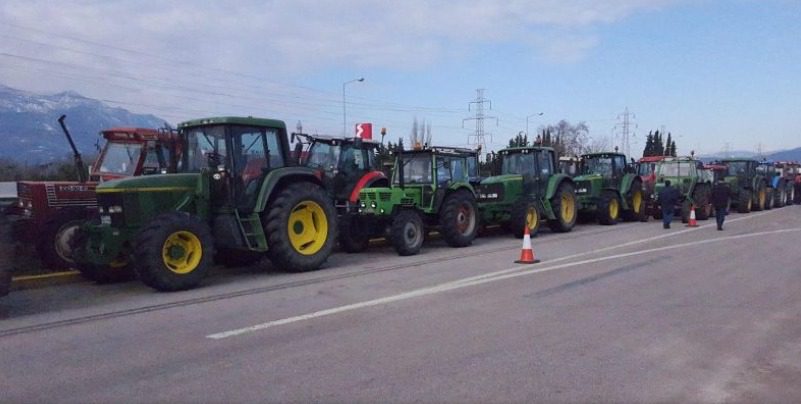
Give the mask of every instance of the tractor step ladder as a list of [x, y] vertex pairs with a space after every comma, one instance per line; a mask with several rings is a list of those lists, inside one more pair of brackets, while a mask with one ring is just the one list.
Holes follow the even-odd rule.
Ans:
[[241, 232], [244, 237], [247, 247], [252, 250], [259, 251], [267, 251], [268, 248], [260, 217], [258, 213], [252, 213], [242, 214], [237, 210], [235, 210], [235, 214], [238, 220]]

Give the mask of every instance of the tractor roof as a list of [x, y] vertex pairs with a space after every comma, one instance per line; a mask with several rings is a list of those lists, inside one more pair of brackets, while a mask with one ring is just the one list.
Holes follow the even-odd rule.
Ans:
[[582, 159], [598, 157], [619, 157], [621, 156], [625, 158], [625, 154], [616, 152], [600, 152], [598, 153], [593, 153], [583, 154], [581, 157]]
[[[296, 134], [318, 142], [327, 143], [353, 143], [361, 138], [351, 137], [345, 137], [329, 135], [309, 134]], [[362, 142], [376, 145], [381, 144], [377, 141], [372, 139], [361, 139]]]
[[526, 146], [524, 147], [513, 147], [501, 149], [498, 153], [506, 153], [510, 154], [528, 151], [537, 150], [542, 150], [555, 151], [555, 149], [551, 147], [543, 146]]
[[476, 155], [479, 151], [476, 149], [461, 148], [442, 146], [429, 146], [421, 149], [403, 150], [402, 154], [427, 154], [450, 155], [461, 156]]
[[263, 127], [286, 129], [285, 123], [280, 120], [250, 117], [229, 117], [214, 117], [191, 120], [178, 124], [178, 128], [185, 128], [212, 125], [237, 125]]
[[718, 161], [722, 163], [724, 163], [723, 164], [731, 162], [758, 162], [758, 161], [752, 158], [725, 158]]
[[648, 163], [661, 161], [665, 159], [665, 156], [647, 156], [639, 159], [638, 162], [643, 163]]
[[700, 160], [693, 158], [695, 157], [687, 156], [680, 156], [678, 157], [666, 156], [660, 161], [664, 163], [683, 162], [700, 162]]
[[722, 164], [704, 164], [703, 168], [705, 169], [714, 170], [727, 170], [727, 166], [726, 166]]
[[147, 128], [125, 127], [115, 127], [107, 129], [101, 131], [101, 134], [105, 139], [122, 141], [129, 140], [143, 141], [152, 140], [157, 140], [169, 133], [163, 131]]

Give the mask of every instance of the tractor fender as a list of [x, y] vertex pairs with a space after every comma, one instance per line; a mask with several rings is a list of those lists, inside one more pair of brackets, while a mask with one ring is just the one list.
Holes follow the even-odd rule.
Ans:
[[619, 195], [622, 199], [622, 195], [627, 195], [630, 189], [631, 189], [632, 185], [635, 181], [640, 181], [639, 176], [632, 174], [625, 174], [622, 180], [620, 186]]
[[268, 203], [275, 194], [274, 190], [279, 190], [292, 183], [301, 182], [310, 182], [322, 187], [322, 182], [320, 177], [320, 173], [306, 167], [296, 166], [289, 166], [276, 169], [269, 172], [262, 181], [254, 210], [257, 212], [263, 212], [266, 208]]
[[372, 171], [363, 175], [356, 184], [352, 190], [349, 198], [349, 202], [355, 204], [359, 197], [360, 192], [363, 188], [372, 186], [375, 183], [383, 179], [386, 181], [387, 179], [386, 175], [380, 171]]
[[573, 180], [568, 176], [564, 174], [555, 174], [549, 178], [545, 196], [545, 199], [550, 200], [555, 194], [558, 188], [562, 184], [566, 182], [574, 186], [576, 185]]

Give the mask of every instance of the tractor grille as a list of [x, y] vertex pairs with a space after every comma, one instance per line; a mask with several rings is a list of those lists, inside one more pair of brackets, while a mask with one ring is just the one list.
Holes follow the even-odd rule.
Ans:
[[400, 203], [403, 205], [413, 205], [414, 203], [414, 199], [412, 198], [401, 198]]
[[[114, 227], [121, 227], [125, 226], [125, 219], [126, 207], [120, 194], [97, 194], [97, 202], [100, 213], [101, 221], [102, 222], [104, 216], [110, 217], [111, 222], [110, 224]], [[114, 213], [108, 214], [110, 208], [114, 206], [119, 206], [123, 207], [123, 212], [119, 213]]]
[[592, 181], [578, 181], [576, 184], [576, 189], [575, 187], [576, 194], [580, 195], [591, 194], [592, 187], [591, 182]]
[[379, 200], [384, 201], [390, 201], [391, 199], [391, 193], [389, 192], [383, 192], [379, 193]]
[[376, 196], [374, 193], [368, 192], [361, 192], [360, 195], [360, 199], [363, 201], [374, 201], [376, 200]]
[[[88, 187], [85, 185], [59, 185], [59, 187], [71, 188], [72, 187], [78, 188], [78, 190], [68, 190], [75, 193], [71, 197], [63, 194], [59, 194], [56, 189], [56, 185], [52, 184], [48, 184], [45, 186], [47, 201], [48, 205], [52, 207], [92, 207], [96, 206], [96, 200], [93, 192], [87, 191]], [[63, 188], [60, 192], [66, 192]]]
[[478, 200], [482, 202], [487, 202], [500, 201], [504, 199], [504, 188], [503, 184], [489, 184], [485, 185], [481, 185], [478, 190]]

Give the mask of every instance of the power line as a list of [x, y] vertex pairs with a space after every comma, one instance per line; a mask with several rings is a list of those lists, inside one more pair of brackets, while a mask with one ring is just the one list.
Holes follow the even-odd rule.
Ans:
[[475, 133], [468, 136], [467, 142], [473, 146], [486, 150], [486, 138], [489, 137], [492, 143], [492, 133], [486, 133], [484, 127], [484, 120], [493, 118], [498, 126], [498, 117], [485, 115], [484, 105], [488, 103], [490, 111], [492, 108], [491, 100], [485, 98], [484, 93], [485, 89], [476, 89], [476, 99], [468, 104], [468, 110], [471, 110], [475, 104], [476, 115], [473, 117], [463, 119], [463, 126], [465, 121], [475, 120]]
[[[620, 137], [620, 144], [619, 142], [620, 151], [630, 157], [630, 137], [634, 135], [633, 129], [637, 129], [637, 125], [633, 121], [636, 117], [635, 113], [631, 113], [627, 106], [624, 111], [617, 116], [618, 122], [615, 126], [615, 137]], [[613, 143], [616, 141], [613, 138]]]

